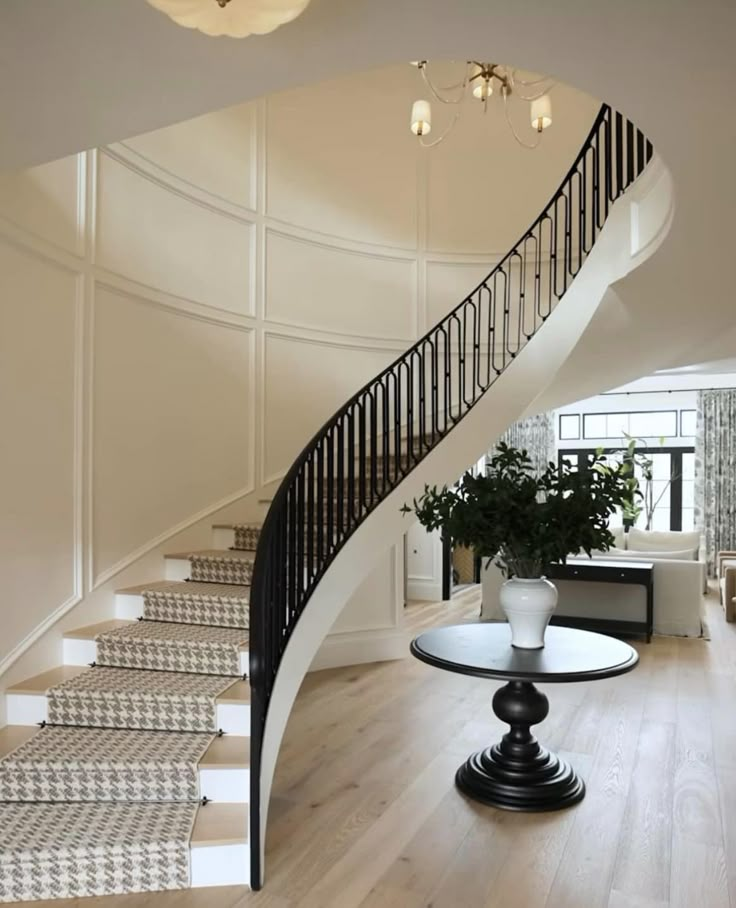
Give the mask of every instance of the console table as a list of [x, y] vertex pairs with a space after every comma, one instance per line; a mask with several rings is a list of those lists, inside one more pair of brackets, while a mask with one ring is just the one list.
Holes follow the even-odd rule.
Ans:
[[511, 727], [499, 743], [473, 755], [458, 769], [455, 780], [458, 788], [471, 798], [504, 809], [529, 812], [554, 810], [572, 805], [584, 797], [585, 785], [569, 764], [539, 744], [529, 728], [545, 719], [549, 710], [548, 698], [534, 684], [540, 681], [553, 683], [589, 681], [620, 675], [633, 669], [638, 661], [638, 653], [625, 642], [596, 633], [562, 627], [548, 627], [543, 649], [525, 650], [512, 647], [508, 624], [490, 623], [472, 623], [434, 629], [420, 635], [411, 644], [411, 653], [425, 663], [449, 671], [507, 683], [495, 692], [492, 702], [494, 714]]
[[620, 584], [630, 584], [644, 586], [646, 593], [646, 616], [644, 621], [625, 621], [614, 618], [580, 617], [553, 615], [550, 623], [564, 626], [623, 635], [643, 635], [649, 644], [653, 631], [653, 580], [654, 566], [652, 562], [599, 559], [570, 559], [564, 564], [550, 564], [545, 574], [549, 580], [579, 580]]

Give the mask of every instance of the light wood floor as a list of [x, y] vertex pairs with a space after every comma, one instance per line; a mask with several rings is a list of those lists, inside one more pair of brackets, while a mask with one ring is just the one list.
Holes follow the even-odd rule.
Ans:
[[[234, 888], [83, 900], [79, 906], [119, 908], [455, 908], [736, 908], [736, 625], [726, 625], [716, 601], [708, 601], [711, 642], [663, 637], [638, 647], [642, 660], [635, 671], [620, 678], [585, 684], [547, 686], [551, 715], [537, 730], [543, 743], [566, 753], [587, 781], [587, 798], [567, 812], [518, 816], [465, 801], [453, 787], [454, 770], [471, 751], [492, 742], [502, 730], [490, 711], [492, 684], [435, 670], [413, 659], [316, 673], [306, 678], [288, 727], [276, 776], [269, 834], [266, 888], [257, 894]], [[412, 633], [433, 625], [475, 619], [479, 607], [476, 594], [450, 604], [410, 604], [406, 617]]]

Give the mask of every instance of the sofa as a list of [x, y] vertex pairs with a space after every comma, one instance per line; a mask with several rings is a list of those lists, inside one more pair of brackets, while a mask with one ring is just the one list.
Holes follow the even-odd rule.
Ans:
[[[704, 561], [700, 557], [701, 545], [699, 533], [643, 531], [633, 528], [627, 533], [620, 527], [613, 531], [617, 546], [606, 552], [593, 552], [592, 557], [596, 560], [648, 561], [653, 563], [654, 615], [654, 633], [677, 636], [699, 637], [702, 633], [703, 592], [706, 581]], [[622, 620], [642, 620], [646, 605], [644, 588], [576, 580], [555, 581], [559, 591], [558, 614], [579, 617], [615, 617]], [[489, 620], [505, 620], [499, 604], [499, 591], [504, 577], [494, 564], [484, 564], [481, 577], [482, 589], [482, 618]], [[583, 553], [567, 560], [587, 559], [587, 554]]]

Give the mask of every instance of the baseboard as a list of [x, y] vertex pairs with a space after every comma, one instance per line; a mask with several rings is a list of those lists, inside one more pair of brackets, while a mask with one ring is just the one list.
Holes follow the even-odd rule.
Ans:
[[406, 595], [408, 600], [429, 601], [437, 602], [442, 600], [442, 582], [432, 579], [414, 579], [410, 577], [407, 580]]
[[395, 660], [407, 657], [409, 650], [409, 640], [406, 631], [401, 628], [390, 628], [388, 629], [370, 630], [330, 635], [324, 640], [310, 666], [311, 671], [375, 662]]

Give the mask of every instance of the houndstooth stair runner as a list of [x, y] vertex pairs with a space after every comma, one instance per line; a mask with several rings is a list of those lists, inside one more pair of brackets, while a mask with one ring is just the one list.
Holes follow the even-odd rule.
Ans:
[[188, 625], [183, 624], [147, 621], [141, 621], [136, 624], [105, 632], [97, 637], [97, 664], [104, 666], [111, 666], [204, 674], [241, 676], [243, 672], [241, 668], [241, 653], [247, 642], [247, 633], [239, 629]]
[[246, 585], [250, 585], [252, 579], [253, 563], [253, 553], [213, 550], [205, 552], [194, 553], [189, 556], [191, 571], [190, 579], [194, 581]]
[[48, 693], [48, 720], [50, 724], [96, 727], [213, 732], [217, 730], [216, 721], [216, 698], [232, 685], [233, 678], [216, 675], [192, 674], [105, 667], [96, 667], [55, 686]]
[[205, 551], [190, 554], [192, 581], [160, 581], [122, 592], [143, 599], [143, 620], [97, 634], [95, 666], [52, 687], [46, 694], [48, 725], [0, 759], [0, 902], [96, 896], [185, 888], [190, 885], [190, 838], [200, 799], [200, 765], [217, 729], [217, 698], [241, 678], [248, 640], [249, 587], [259, 527], [245, 523], [236, 527], [236, 551]]
[[46, 727], [0, 761], [0, 801], [55, 801], [66, 802], [89, 801], [197, 801], [200, 797], [198, 774], [198, 764], [213, 738], [203, 734], [57, 727]]
[[234, 538], [233, 548], [236, 550], [255, 551], [257, 547], [261, 529], [260, 525], [254, 524], [233, 524]]
[[0, 899], [5, 902], [22, 900], [81, 897], [186, 888], [190, 883], [189, 841], [197, 807], [192, 803], [132, 804], [0, 804]]
[[144, 604], [143, 617], [156, 621], [240, 628], [248, 628], [249, 587], [230, 584], [165, 581], [142, 589]]

